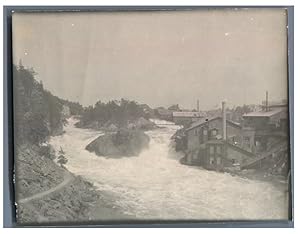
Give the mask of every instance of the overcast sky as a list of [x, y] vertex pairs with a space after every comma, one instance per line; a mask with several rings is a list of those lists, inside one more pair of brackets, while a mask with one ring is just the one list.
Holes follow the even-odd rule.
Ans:
[[174, 12], [152, 12], [94, 13], [30, 13], [13, 15], [13, 58], [16, 65], [21, 58], [23, 64], [34, 68], [38, 74], [37, 79], [43, 81], [44, 87], [56, 95], [74, 101], [78, 101], [84, 105], [94, 104], [98, 100], [107, 101], [113, 99], [127, 98], [153, 106], [166, 106], [177, 103], [186, 108], [196, 108], [196, 99], [200, 99], [200, 109], [215, 108], [225, 98], [229, 105], [260, 103], [265, 96], [265, 91], [268, 90], [270, 99], [275, 100], [285, 99], [287, 94], [287, 23], [285, 10], [277, 9], [238, 9], [226, 10], [209, 10]]

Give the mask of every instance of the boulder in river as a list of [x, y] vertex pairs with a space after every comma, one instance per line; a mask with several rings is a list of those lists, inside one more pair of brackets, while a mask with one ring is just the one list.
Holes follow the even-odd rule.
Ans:
[[125, 156], [135, 156], [139, 155], [141, 151], [149, 145], [150, 138], [144, 132], [137, 130], [131, 130], [123, 129], [118, 131], [115, 133], [108, 133], [104, 135], [100, 136], [86, 146], [86, 150], [91, 152], [95, 152], [99, 156], [114, 156], [118, 157]]

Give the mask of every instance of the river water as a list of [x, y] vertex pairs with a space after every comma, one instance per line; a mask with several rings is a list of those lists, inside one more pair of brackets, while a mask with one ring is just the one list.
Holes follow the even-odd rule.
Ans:
[[98, 156], [85, 150], [86, 145], [99, 136], [101, 132], [89, 129], [80, 129], [75, 127], [76, 119], [70, 118], [63, 135], [50, 138], [50, 143], [57, 150], [62, 147], [68, 159], [67, 168], [75, 174], [83, 176], [87, 180], [93, 183], [98, 189], [111, 195], [114, 205], [124, 213], [140, 219], [199, 219], [203, 220], [258, 219], [287, 219], [287, 204], [284, 192], [270, 183], [245, 179], [225, 173], [220, 173], [180, 164], [178, 159], [183, 156], [173, 152], [170, 146], [170, 138], [179, 127], [175, 125], [171, 125], [167, 122], [155, 120], [164, 127], [146, 132], [150, 137], [150, 145], [138, 157], [127, 157], [112, 159]]

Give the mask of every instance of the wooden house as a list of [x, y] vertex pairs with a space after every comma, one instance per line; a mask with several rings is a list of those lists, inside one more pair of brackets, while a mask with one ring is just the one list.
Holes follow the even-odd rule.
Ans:
[[251, 158], [256, 156], [252, 153], [247, 151], [242, 148], [242, 127], [238, 124], [226, 119], [225, 103], [222, 104], [222, 117], [218, 116], [210, 118], [202, 119], [191, 124], [191, 126], [185, 130], [187, 141], [187, 145], [185, 163], [192, 165], [199, 165], [209, 169], [222, 170], [226, 167], [230, 168], [237, 167], [246, 162]]
[[243, 121], [242, 128], [243, 136], [242, 147], [254, 153], [263, 152], [269, 150], [272, 146], [285, 139], [287, 139], [288, 133], [288, 113], [287, 108], [269, 107], [267, 111], [263, 110], [264, 111], [252, 112], [243, 115]]
[[[223, 138], [223, 121], [222, 117], [218, 116], [219, 117], [205, 118], [200, 120], [193, 123], [190, 127], [186, 129], [187, 145], [188, 149], [192, 150], [196, 148], [200, 145], [205, 143], [210, 140], [215, 140]], [[241, 145], [242, 137], [241, 139], [242, 134], [241, 130], [242, 128], [240, 125], [231, 121], [227, 120], [226, 123], [226, 139], [227, 139], [234, 144], [238, 144]]]

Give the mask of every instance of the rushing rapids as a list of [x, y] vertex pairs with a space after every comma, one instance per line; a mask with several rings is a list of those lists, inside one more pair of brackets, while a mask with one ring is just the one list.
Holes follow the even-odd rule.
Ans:
[[285, 192], [269, 183], [245, 179], [227, 174], [210, 171], [195, 167], [190, 167], [179, 163], [179, 158], [183, 156], [176, 153], [170, 148], [170, 138], [179, 127], [163, 121], [156, 121], [162, 128], [146, 132], [151, 138], [149, 148], [145, 149], [138, 157], [125, 157], [114, 159], [110, 159], [98, 156], [85, 150], [86, 145], [103, 133], [89, 129], [80, 129], [73, 126], [77, 120], [70, 118], [63, 135], [50, 138], [50, 142], [57, 151], [62, 146], [68, 159], [67, 168], [72, 172], [83, 177], [87, 180], [94, 183], [100, 191], [106, 192], [111, 195], [113, 204], [125, 214], [129, 214], [139, 219], [200, 219], [204, 220], [237, 219], [287, 219], [287, 209]]

